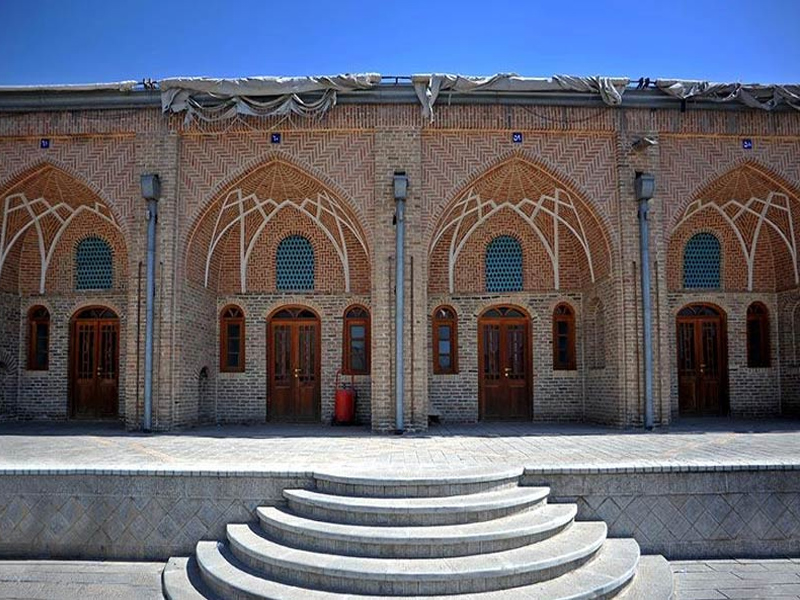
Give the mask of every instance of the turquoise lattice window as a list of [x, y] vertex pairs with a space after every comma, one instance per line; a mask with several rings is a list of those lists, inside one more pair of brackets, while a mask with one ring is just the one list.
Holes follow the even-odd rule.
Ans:
[[107, 241], [98, 237], [87, 237], [78, 244], [76, 252], [76, 265], [75, 269], [76, 279], [75, 286], [77, 290], [94, 290], [111, 289], [113, 285], [113, 255], [111, 247]]
[[491, 292], [502, 292], [521, 291], [523, 282], [522, 275], [522, 249], [518, 240], [508, 235], [501, 235], [493, 239], [487, 246], [485, 262], [485, 271], [486, 291]]
[[691, 289], [720, 289], [720, 274], [721, 248], [719, 240], [713, 235], [709, 233], [698, 233], [689, 240], [684, 249], [684, 288]]
[[305, 291], [312, 291], [314, 287], [314, 254], [312, 246], [308, 239], [299, 235], [292, 235], [283, 239], [278, 246], [276, 260], [276, 286], [278, 290]]

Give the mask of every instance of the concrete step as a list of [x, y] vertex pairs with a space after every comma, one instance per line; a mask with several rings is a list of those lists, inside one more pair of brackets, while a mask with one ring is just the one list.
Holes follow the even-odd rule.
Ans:
[[636, 575], [618, 596], [622, 600], [670, 600], [674, 594], [674, 577], [668, 561], [662, 555], [649, 555], [640, 557]]
[[[575, 523], [558, 534], [534, 544], [500, 552], [443, 559], [427, 558], [398, 559], [354, 557], [307, 551], [287, 547], [267, 538], [255, 525], [228, 525], [227, 532], [230, 550], [239, 560], [265, 576], [288, 584], [344, 593], [377, 594], [381, 593], [424, 595], [483, 592], [530, 584], [560, 576], [590, 559], [606, 539], [606, 524], [601, 522]], [[202, 569], [202, 560], [198, 553], [198, 560]]]
[[191, 557], [173, 557], [168, 560], [162, 573], [162, 587], [164, 596], [168, 600], [215, 600], [219, 598], [203, 580], [195, 558]]
[[[385, 592], [380, 595], [346, 594], [350, 600], [379, 600], [389, 595], [414, 596], [423, 600], [562, 600], [578, 600], [614, 597], [634, 576], [639, 558], [639, 547], [633, 540], [610, 539], [606, 541], [592, 560], [557, 578], [529, 585], [482, 593], [429, 596], [415, 594], [411, 585], [398, 595], [389, 591], [395, 587], [387, 580]], [[201, 542], [197, 549], [198, 563], [205, 579], [211, 587], [225, 598], [285, 600], [342, 600], [342, 594], [286, 584], [262, 577], [237, 560], [224, 545], [213, 542]], [[192, 596], [188, 591], [186, 595], [170, 595], [170, 600], [198, 600], [204, 596]], [[656, 600], [667, 600], [668, 596], [644, 596]]]
[[403, 498], [358, 497], [333, 495], [307, 490], [284, 490], [283, 494], [294, 513], [316, 520], [357, 525], [411, 526], [458, 524], [495, 519], [523, 510], [541, 506], [546, 502], [549, 487], [514, 487], [505, 489], [458, 496]]
[[518, 486], [523, 468], [489, 471], [477, 468], [467, 471], [450, 473], [444, 481], [440, 474], [425, 475], [416, 471], [412, 473], [394, 473], [388, 476], [384, 473], [367, 474], [315, 473], [314, 478], [317, 491], [329, 494], [364, 497], [428, 497], [464, 495]]
[[543, 505], [540, 509], [520, 512], [488, 521], [451, 525], [421, 526], [387, 526], [339, 524], [305, 518], [277, 507], [259, 507], [256, 512], [262, 528], [270, 538], [285, 545], [306, 550], [351, 556], [397, 558], [416, 558], [449, 557], [503, 551], [534, 543], [556, 534], [570, 524], [576, 515], [577, 506], [569, 504]]

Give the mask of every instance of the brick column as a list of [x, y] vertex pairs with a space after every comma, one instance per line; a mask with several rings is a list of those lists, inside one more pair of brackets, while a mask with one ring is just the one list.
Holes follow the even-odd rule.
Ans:
[[421, 169], [420, 130], [407, 127], [377, 129], [375, 135], [375, 193], [374, 248], [372, 265], [372, 428], [376, 431], [393, 431], [395, 427], [395, 287], [395, 229], [393, 222], [395, 207], [392, 180], [394, 172], [399, 170], [407, 173], [410, 183], [406, 204], [405, 325], [405, 374], [404, 418], [406, 429], [412, 430], [427, 427], [427, 372], [425, 368], [427, 281], [427, 251], [419, 234], [422, 230], [421, 191], [422, 184]]
[[621, 401], [624, 407], [621, 425], [641, 426], [644, 419], [644, 367], [641, 274], [638, 222], [638, 207], [634, 189], [636, 171], [652, 172], [656, 178], [656, 195], [650, 202], [649, 220], [650, 226], [651, 287], [653, 314], [654, 417], [656, 425], [669, 422], [669, 375], [664, 370], [666, 345], [666, 285], [665, 272], [666, 256], [663, 237], [663, 199], [659, 187], [659, 162], [658, 145], [637, 151], [632, 147], [635, 140], [646, 136], [657, 139], [657, 132], [652, 130], [648, 111], [620, 111], [620, 124], [618, 136], [618, 174], [619, 182], [622, 295], [621, 324], [624, 338], [622, 344]]
[[[174, 336], [176, 291], [176, 277], [183, 269], [176, 269], [176, 238], [178, 230], [178, 135], [168, 130], [168, 123], [165, 118], [159, 131], [136, 134], [136, 165], [134, 174], [137, 178], [144, 172], [158, 173], [162, 182], [161, 198], [159, 202], [156, 241], [153, 399], [153, 430], [171, 430], [173, 423], [173, 368], [180, 356], [175, 346]], [[128, 314], [128, 364], [124, 366], [128, 371], [126, 396], [129, 409], [126, 414], [128, 428], [140, 428], [143, 409], [145, 326], [145, 284], [146, 236], [145, 201], [140, 198], [136, 205], [134, 233], [137, 239], [135, 248], [131, 248], [131, 279]], [[138, 263], [142, 261], [142, 273], [141, 298], [138, 294]], [[137, 328], [139, 333], [137, 345]]]

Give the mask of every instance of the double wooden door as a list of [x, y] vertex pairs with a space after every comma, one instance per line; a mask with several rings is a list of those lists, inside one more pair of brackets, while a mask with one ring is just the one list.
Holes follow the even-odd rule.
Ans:
[[319, 321], [314, 313], [306, 309], [283, 309], [271, 318], [269, 328], [269, 362], [270, 366], [269, 381], [269, 416], [271, 420], [300, 422], [309, 421], [318, 421], [320, 417], [320, 350]]
[[721, 414], [725, 409], [727, 371], [725, 319], [721, 311], [712, 305], [695, 304], [683, 308], [679, 313], [677, 319], [678, 370], [679, 382], [679, 407], [681, 415]]
[[111, 310], [103, 308], [92, 308], [81, 311], [73, 321], [71, 331], [71, 417], [76, 418], [115, 418], [118, 414], [119, 377], [119, 319]]
[[479, 339], [479, 373], [480, 417], [486, 420], [527, 420], [531, 418], [531, 380], [529, 330], [529, 320], [521, 311], [512, 307], [501, 307], [491, 309], [482, 315], [478, 323]]

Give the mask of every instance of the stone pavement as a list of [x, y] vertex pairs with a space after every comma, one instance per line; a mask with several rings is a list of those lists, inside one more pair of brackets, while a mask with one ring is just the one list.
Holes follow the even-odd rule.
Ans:
[[[163, 563], [86, 562], [82, 561], [0, 561], [0, 600], [144, 600], [162, 598], [160, 576]], [[800, 600], [800, 559], [775, 560], [675, 561], [671, 563], [674, 575], [676, 600], [774, 599], [789, 600]]]
[[800, 599], [800, 559], [785, 559], [765, 560], [756, 560], [671, 561], [675, 582], [676, 600], [775, 599]]
[[519, 466], [542, 469], [649, 467], [658, 470], [664, 468], [781, 466], [800, 469], [800, 420], [743, 421], [727, 419], [682, 420], [668, 428], [649, 433], [587, 425], [489, 424], [432, 426], [427, 432], [400, 436], [374, 434], [362, 427], [268, 425], [207, 427], [162, 434], [129, 433], [115, 425], [88, 423], [0, 423], [0, 470], [33, 469], [95, 469], [124, 470], [287, 471], [358, 468], [397, 469], [490, 466]]

